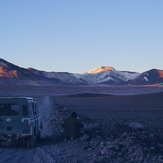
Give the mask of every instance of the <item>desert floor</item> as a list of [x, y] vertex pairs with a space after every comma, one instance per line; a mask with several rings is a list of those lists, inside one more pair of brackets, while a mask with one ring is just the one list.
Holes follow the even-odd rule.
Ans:
[[[17, 162], [19, 163], [23, 162], [24, 163], [29, 162], [33, 163], [37, 162], [39, 163], [68, 162], [72, 163], [75, 162], [84, 163], [91, 162], [89, 163], [98, 162], [136, 162], [163, 162], [163, 93], [146, 94], [140, 95], [113, 96], [105, 96], [97, 94], [83, 94], [70, 96], [44, 95], [35, 97], [38, 103], [44, 127], [42, 131], [42, 139], [37, 143], [36, 147], [29, 149], [24, 148], [20, 141], [18, 144], [2, 145], [0, 149], [0, 162], [9, 163]], [[62, 124], [65, 119], [70, 116], [73, 111], [77, 113], [79, 118], [84, 125], [84, 127], [82, 131], [83, 135], [81, 138], [71, 141], [64, 141]]]

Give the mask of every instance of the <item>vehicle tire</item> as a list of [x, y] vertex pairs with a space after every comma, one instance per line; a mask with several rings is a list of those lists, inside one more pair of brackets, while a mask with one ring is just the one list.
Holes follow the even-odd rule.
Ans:
[[27, 148], [31, 148], [35, 146], [35, 136], [29, 136], [27, 139], [27, 140], [26, 144]]
[[42, 133], [38, 132], [37, 136], [36, 136], [39, 141], [41, 138], [41, 134]]
[[40, 140], [41, 135], [40, 131], [36, 132], [36, 128], [34, 128], [34, 134], [36, 139], [39, 140]]

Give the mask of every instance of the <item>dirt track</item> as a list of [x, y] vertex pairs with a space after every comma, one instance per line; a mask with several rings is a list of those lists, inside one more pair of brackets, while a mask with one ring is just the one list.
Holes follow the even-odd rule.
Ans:
[[[38, 101], [41, 112], [43, 124], [44, 128], [42, 132], [42, 138], [41, 140], [37, 142], [36, 147], [29, 149], [24, 148], [23, 143], [23, 142], [10, 143], [9, 145], [3, 144], [1, 145], [0, 152], [0, 162], [3, 163], [35, 163], [45, 163], [72, 162], [72, 160], [76, 160], [78, 156], [82, 153], [80, 160], [84, 160], [82, 161], [85, 162], [89, 159], [85, 150], [80, 149], [76, 141], [70, 142], [64, 142], [64, 140], [62, 132], [63, 132], [61, 124], [61, 119], [63, 115], [58, 112], [57, 108], [54, 104], [54, 98], [52, 97], [46, 96], [44, 97], [38, 97], [37, 100]], [[65, 114], [66, 117], [68, 115], [66, 114]]]

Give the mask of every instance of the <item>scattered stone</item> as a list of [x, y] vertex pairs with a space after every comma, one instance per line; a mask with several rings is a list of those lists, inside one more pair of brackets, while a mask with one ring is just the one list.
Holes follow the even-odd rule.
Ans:
[[144, 126], [140, 123], [135, 122], [131, 122], [129, 125], [129, 127], [133, 128], [134, 129], [144, 129]]
[[85, 134], [79, 139], [83, 140], [87, 140], [91, 137], [89, 135]]

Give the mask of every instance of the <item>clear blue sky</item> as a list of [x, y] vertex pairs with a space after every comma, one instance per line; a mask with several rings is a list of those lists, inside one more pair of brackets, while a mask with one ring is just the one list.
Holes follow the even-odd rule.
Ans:
[[40, 70], [62, 72], [84, 73], [98, 66], [111, 66], [118, 70], [123, 70], [143, 72], [153, 68], [162, 69], [163, 71], [163, 0], [0, 0], [0, 57], [10, 62], [25, 68], [30, 67]]

